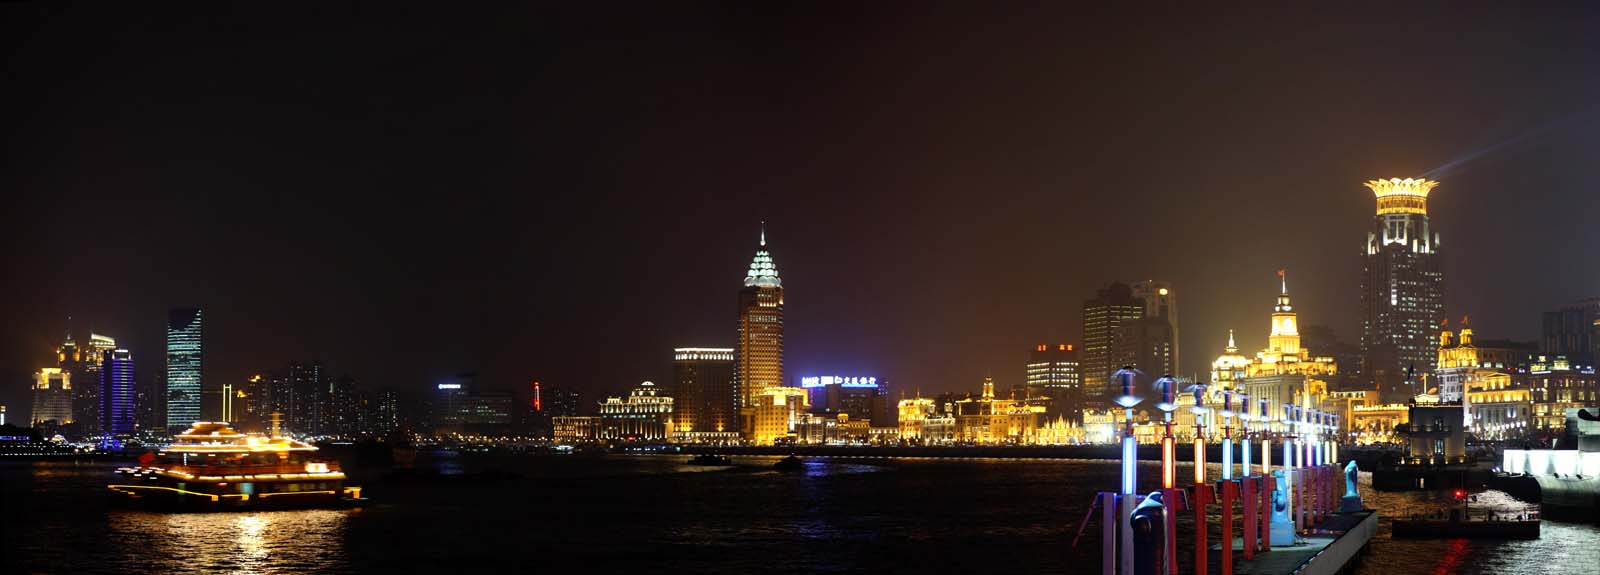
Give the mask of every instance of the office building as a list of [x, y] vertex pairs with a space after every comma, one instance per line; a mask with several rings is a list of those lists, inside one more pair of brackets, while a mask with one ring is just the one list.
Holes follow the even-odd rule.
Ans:
[[[106, 357], [106, 352], [117, 348], [117, 341], [98, 333], [90, 333], [90, 340], [82, 346], [74, 346], [77, 355], [82, 360], [72, 367], [74, 381], [81, 381], [74, 389], [75, 398], [74, 403], [75, 419], [83, 436], [98, 436], [102, 432], [101, 407], [99, 379], [101, 375], [101, 365]], [[62, 346], [72, 343], [72, 336], [69, 332], [67, 340]], [[65, 359], [67, 355], [63, 353], [58, 355]]]
[[1131, 287], [1134, 298], [1140, 301], [1144, 311], [1144, 315], [1147, 320], [1158, 320], [1166, 324], [1166, 329], [1158, 330], [1159, 333], [1168, 333], [1169, 348], [1166, 353], [1170, 367], [1162, 373], [1181, 373], [1179, 342], [1180, 338], [1177, 294], [1171, 282], [1163, 281], [1147, 280], [1134, 283]]
[[1176, 341], [1172, 326], [1166, 319], [1158, 317], [1143, 317], [1125, 322], [1116, 332], [1113, 347], [1113, 365], [1134, 367], [1153, 377], [1178, 374], [1173, 355], [1176, 348]]
[[201, 404], [204, 366], [203, 355], [203, 326], [201, 310], [196, 308], [177, 308], [169, 311], [166, 334], [166, 427], [172, 431], [182, 431], [201, 419]]
[[[754, 413], [748, 410], [767, 389], [783, 386], [783, 288], [772, 256], [766, 247], [764, 223], [759, 244], [739, 294], [739, 315], [733, 384], [740, 398], [741, 418], [747, 421]], [[750, 428], [741, 421], [740, 429], [748, 432]]]
[[1596, 345], [1600, 345], [1600, 339], [1594, 336], [1600, 317], [1600, 298], [1589, 298], [1543, 313], [1539, 352], [1549, 356], [1564, 356], [1571, 362], [1587, 365], [1597, 363]]
[[1429, 193], [1439, 183], [1428, 179], [1394, 179], [1369, 181], [1365, 184], [1376, 196], [1376, 214], [1367, 238], [1361, 284], [1363, 377], [1372, 379], [1384, 402], [1404, 401], [1409, 398], [1411, 385], [1426, 386], [1436, 360], [1436, 343], [1434, 338], [1444, 319], [1444, 281], [1438, 258], [1440, 235], [1431, 230], [1426, 204]]
[[696, 434], [737, 432], [739, 423], [738, 398], [733, 380], [735, 350], [731, 348], [675, 348], [674, 354], [672, 387], [669, 391], [674, 401], [674, 437], [692, 441]]
[[764, 389], [762, 393], [753, 399], [753, 405], [747, 408], [749, 425], [741, 428], [749, 441], [757, 445], [770, 445], [792, 443], [797, 439], [799, 425], [809, 417], [808, 393], [802, 388], [779, 386], [773, 386]]
[[1127, 284], [1116, 282], [1098, 291], [1095, 298], [1085, 301], [1082, 310], [1083, 350], [1081, 361], [1081, 374], [1084, 393], [1084, 408], [1104, 409], [1110, 407], [1115, 392], [1110, 391], [1109, 376], [1122, 366], [1117, 357], [1119, 342], [1125, 333], [1123, 327], [1145, 317], [1143, 303], [1133, 296], [1132, 288]]
[[98, 418], [102, 439], [102, 446], [118, 446], [122, 440], [133, 437], [137, 430], [135, 422], [135, 365], [131, 352], [125, 349], [103, 351], [98, 363], [98, 396], [99, 402]]
[[71, 373], [58, 368], [42, 368], [34, 374], [34, 384], [32, 388], [32, 410], [31, 425], [37, 427], [42, 425], [59, 427], [73, 423], [73, 413]]
[[1025, 367], [1025, 384], [1027, 396], [1031, 398], [1047, 398], [1047, 407], [1051, 415], [1064, 415], [1074, 421], [1082, 421], [1083, 389], [1080, 372], [1080, 350], [1072, 344], [1039, 344], [1030, 349]]
[[653, 382], [645, 381], [632, 390], [627, 397], [609, 397], [598, 404], [597, 412], [600, 419], [600, 438], [608, 440], [635, 441], [666, 441], [673, 427], [674, 398], [665, 395]]
[[503, 435], [509, 433], [513, 420], [515, 401], [514, 394], [504, 391], [483, 391], [475, 388], [476, 373], [460, 373], [448, 381], [436, 384], [432, 405], [432, 427], [436, 435], [456, 435], [479, 436]]
[[847, 416], [848, 420], [876, 426], [890, 426], [894, 420], [889, 412], [890, 406], [887, 395], [887, 382], [874, 376], [809, 376], [801, 378], [802, 388], [806, 390], [811, 414], [837, 419], [840, 414]]

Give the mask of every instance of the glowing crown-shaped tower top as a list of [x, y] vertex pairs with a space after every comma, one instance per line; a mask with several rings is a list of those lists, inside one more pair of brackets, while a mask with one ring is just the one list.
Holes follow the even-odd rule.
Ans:
[[1430, 190], [1440, 183], [1436, 181], [1420, 178], [1391, 178], [1367, 181], [1364, 185], [1374, 192], [1377, 200], [1377, 214], [1426, 214], [1426, 201]]

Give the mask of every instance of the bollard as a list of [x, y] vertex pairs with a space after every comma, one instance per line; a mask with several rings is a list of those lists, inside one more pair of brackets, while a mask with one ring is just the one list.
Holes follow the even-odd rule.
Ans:
[[1236, 482], [1229, 480], [1221, 481], [1221, 518], [1222, 522], [1221, 537], [1221, 567], [1222, 575], [1232, 575], [1233, 504], [1238, 495]]
[[1241, 479], [1243, 511], [1243, 551], [1245, 560], [1252, 560], [1254, 556], [1257, 533], [1256, 525], [1257, 517], [1257, 494], [1259, 481], [1254, 475]]
[[1102, 511], [1103, 537], [1102, 546], [1102, 575], [1114, 575], [1116, 568], [1117, 549], [1119, 520], [1118, 507], [1119, 498], [1117, 493], [1111, 492], [1101, 492], [1100, 496]]
[[1182, 489], [1164, 487], [1161, 491], [1164, 502], [1167, 506], [1169, 518], [1165, 525], [1166, 545], [1164, 549], [1165, 557], [1165, 562], [1168, 567], [1169, 575], [1177, 575], [1178, 564], [1176, 555], [1177, 549], [1177, 523], [1176, 514], [1186, 510], [1183, 504], [1184, 498]]
[[1195, 543], [1195, 575], [1207, 575], [1207, 542], [1206, 511], [1207, 505], [1215, 500], [1210, 484], [1195, 484], [1194, 489], [1194, 497], [1192, 501], [1192, 505], [1195, 511], [1195, 526], [1196, 530]]
[[1271, 533], [1270, 524], [1272, 512], [1272, 497], [1276, 487], [1276, 481], [1275, 482], [1270, 475], [1262, 477], [1258, 492], [1260, 499], [1258, 507], [1259, 519], [1259, 529], [1261, 540], [1260, 550], [1264, 553], [1271, 551]]

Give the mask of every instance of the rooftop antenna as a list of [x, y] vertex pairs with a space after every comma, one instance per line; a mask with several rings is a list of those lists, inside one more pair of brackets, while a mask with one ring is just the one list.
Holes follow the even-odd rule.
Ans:
[[761, 221], [760, 242], [760, 246], [764, 247], [766, 245], [765, 232], [765, 221], [763, 220]]

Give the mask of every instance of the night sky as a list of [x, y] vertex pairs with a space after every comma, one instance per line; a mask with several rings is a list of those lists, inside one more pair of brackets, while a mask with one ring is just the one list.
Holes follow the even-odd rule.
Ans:
[[1374, 204], [1364, 179], [1415, 176], [1488, 150], [1440, 175], [1429, 209], [1441, 237], [1449, 316], [1471, 314], [1480, 338], [1535, 338], [1541, 310], [1600, 292], [1594, 258], [1600, 202], [1600, 9], [1591, 5], [1328, 6], [1291, 14], [1270, 3], [1230, 12], [1132, 6], [755, 2], [737, 5], [585, 3], [489, 10], [449, 3], [333, 7], [317, 4], [61, 6], [1, 3], [4, 275], [0, 400], [17, 420], [28, 413], [27, 379], [67, 331], [109, 333], [133, 351], [143, 379], [160, 369], [166, 308], [189, 304], [205, 308], [208, 387], [297, 360], [320, 360], [366, 385], [420, 390], [448, 374], [475, 370], [483, 387], [520, 389], [534, 378], [596, 398], [670, 375], [671, 347], [734, 345], [737, 294], [763, 219], [786, 290], [787, 374], [870, 374], [922, 392], [975, 389], [987, 371], [1004, 386], [1019, 382], [1030, 344], [1078, 340], [1081, 302], [1109, 280], [1166, 279], [1177, 283], [1185, 372], [1207, 369], [1233, 327], [1247, 352], [1264, 345], [1278, 268], [1286, 267], [1302, 324], [1330, 323], [1347, 342], [1358, 340], [1360, 259]]

